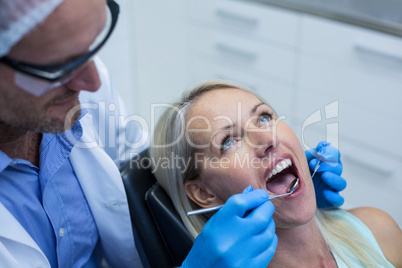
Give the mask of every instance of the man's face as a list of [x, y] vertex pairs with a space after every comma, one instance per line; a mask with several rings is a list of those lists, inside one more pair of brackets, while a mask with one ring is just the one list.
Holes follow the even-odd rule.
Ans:
[[[65, 0], [46, 20], [35, 28], [18, 43], [13, 47], [7, 56], [15, 60], [37, 65], [52, 65], [66, 63], [87, 53], [91, 44], [104, 27], [106, 19], [106, 0]], [[7, 126], [27, 130], [56, 133], [63, 132], [72, 127], [80, 113], [67, 117], [68, 112], [79, 103], [78, 97], [80, 90], [96, 91], [100, 86], [100, 80], [95, 66], [93, 62], [87, 65], [71, 80], [67, 83], [51, 90], [40, 97], [36, 97], [24, 91], [15, 84], [16, 71], [0, 63], [0, 126]]]

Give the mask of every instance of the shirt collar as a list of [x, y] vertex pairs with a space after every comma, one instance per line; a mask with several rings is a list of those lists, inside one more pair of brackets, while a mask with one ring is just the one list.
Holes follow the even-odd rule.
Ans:
[[2, 151], [0, 149], [0, 173], [4, 171], [3, 170], [7, 168], [8, 166], [12, 161], [12, 159]]
[[81, 138], [83, 133], [83, 129], [80, 120], [88, 113], [86, 109], [81, 106], [81, 113], [78, 119], [72, 127], [72, 128], [62, 133], [56, 134], [48, 133], [44, 133], [43, 136], [40, 148], [40, 152], [42, 152], [45, 148], [53, 139], [57, 137], [64, 144], [71, 149]]
[[78, 142], [81, 138], [83, 134], [83, 129], [80, 120], [86, 115], [87, 111], [82, 108], [80, 116], [71, 129], [65, 132], [57, 134], [44, 133], [40, 147], [40, 162], [39, 175], [41, 182], [41, 186], [43, 190], [48, 181], [65, 162], [69, 156], [73, 148]]
[[65, 141], [70, 143], [72, 147], [76, 145], [76, 144], [81, 138], [83, 134], [83, 129], [80, 121], [88, 112], [85, 108], [81, 106], [81, 113], [78, 119], [70, 130], [68, 130], [60, 134], [62, 139], [66, 140]]

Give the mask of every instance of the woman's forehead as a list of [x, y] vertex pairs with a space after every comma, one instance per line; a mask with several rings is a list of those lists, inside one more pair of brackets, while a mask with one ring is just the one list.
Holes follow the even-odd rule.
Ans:
[[[243, 121], [248, 120], [250, 115], [255, 111], [252, 110], [263, 103], [263, 102], [252, 93], [250, 92], [238, 89], [218, 89], [205, 93], [199, 97], [191, 109], [186, 119], [186, 129], [192, 138], [194, 144], [205, 144], [213, 135], [226, 129], [230, 129], [241, 125]], [[248, 117], [245, 119], [244, 116]]]
[[243, 112], [256, 103], [261, 102], [253, 93], [239, 89], [233, 88], [229, 88], [227, 89], [217, 89], [207, 92], [200, 96], [194, 104], [190, 112], [190, 116], [204, 116], [210, 118], [221, 116], [230, 116], [231, 113], [236, 112]]

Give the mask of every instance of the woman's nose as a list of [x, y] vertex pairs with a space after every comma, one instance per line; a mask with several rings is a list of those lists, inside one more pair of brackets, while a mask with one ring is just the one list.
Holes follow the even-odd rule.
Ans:
[[75, 91], [82, 90], [91, 91], [93, 92], [99, 89], [101, 85], [101, 81], [100, 80], [98, 71], [95, 64], [93, 60], [92, 61], [86, 64], [77, 71], [77, 74], [65, 85], [70, 89]]
[[264, 157], [270, 154], [275, 153], [280, 142], [278, 136], [276, 132], [276, 128], [265, 129], [257, 128], [252, 128], [247, 131], [247, 143], [255, 150], [257, 157]]

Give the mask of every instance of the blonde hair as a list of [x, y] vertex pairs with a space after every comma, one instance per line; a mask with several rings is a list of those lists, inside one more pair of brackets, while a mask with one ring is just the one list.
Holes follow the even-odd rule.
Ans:
[[[336, 212], [340, 209], [330, 210], [323, 210], [317, 209], [315, 216], [315, 220], [319, 229], [331, 251], [337, 254], [345, 263], [348, 267], [352, 267], [355, 265], [349, 261], [352, 258], [358, 259], [364, 267], [391, 267], [375, 248], [373, 248], [362, 235], [358, 232]], [[342, 247], [346, 248], [348, 251], [343, 250]], [[341, 212], [347, 213], [345, 210]]]
[[[196, 148], [190, 145], [187, 139], [182, 137], [186, 131], [185, 126], [189, 112], [192, 106], [200, 96], [207, 92], [218, 89], [226, 89], [233, 88], [251, 92], [251, 90], [239, 84], [223, 80], [211, 80], [200, 84], [192, 89], [183, 93], [181, 100], [172, 104], [161, 117], [155, 129], [152, 145], [150, 149], [151, 156], [154, 160], [153, 163], [160, 163], [161, 158], [167, 162], [176, 164], [174, 168], [162, 168], [156, 165], [153, 169], [156, 177], [159, 183], [169, 195], [184, 224], [193, 237], [195, 238], [202, 229], [208, 218], [204, 215], [200, 215], [189, 217], [186, 216], [186, 212], [195, 209], [199, 209], [198, 205], [188, 198], [184, 186], [184, 181], [198, 178], [201, 174], [200, 170], [196, 168], [195, 161]], [[174, 160], [178, 158], [184, 160], [185, 164], [181, 161]]]
[[[190, 145], [187, 139], [182, 137], [186, 134], [186, 120], [193, 105], [201, 95], [213, 90], [233, 88], [243, 90], [251, 93], [265, 103], [269, 104], [259, 96], [249, 89], [239, 84], [223, 80], [211, 80], [200, 84], [190, 90], [183, 93], [181, 100], [173, 104], [164, 113], [161, 117], [155, 129], [153, 141], [150, 151], [153, 166], [154, 173], [159, 183], [169, 195], [185, 226], [194, 238], [200, 233], [208, 218], [204, 215], [198, 215], [190, 217], [186, 217], [186, 212], [200, 208], [187, 195], [183, 185], [186, 180], [196, 179], [201, 176], [201, 171], [195, 166], [195, 158], [196, 148]], [[387, 264], [375, 250], [346, 222], [328, 212], [317, 210], [315, 217], [317, 225], [330, 249], [333, 251], [350, 266], [348, 259], [340, 248], [341, 244], [345, 247], [367, 267], [373, 267], [374, 262], [377, 266], [380, 262], [385, 268]], [[170, 165], [163, 167], [159, 164], [155, 166], [155, 163], [161, 163], [161, 160], [171, 163], [175, 163], [174, 168]]]

